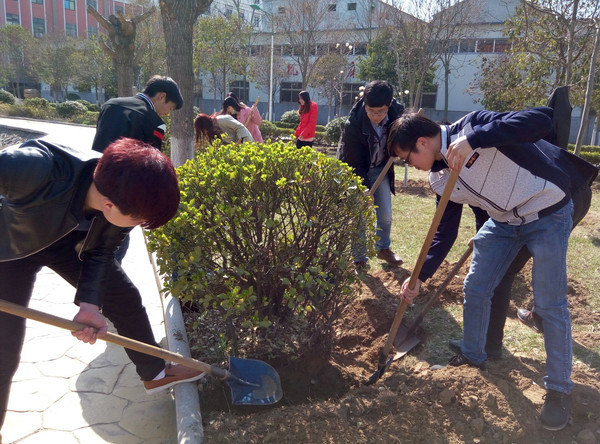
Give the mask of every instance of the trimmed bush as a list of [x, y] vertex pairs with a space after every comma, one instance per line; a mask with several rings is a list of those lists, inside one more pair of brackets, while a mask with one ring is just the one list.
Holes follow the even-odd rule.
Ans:
[[[271, 356], [297, 354], [318, 343], [323, 346], [330, 345], [333, 324], [358, 290], [350, 248], [359, 239], [358, 228], [362, 220], [374, 227], [374, 216], [371, 204], [359, 179], [347, 165], [307, 148], [298, 150], [291, 143], [224, 145], [218, 141], [178, 169], [182, 198], [179, 214], [164, 226], [150, 233], [150, 248], [156, 252], [161, 274], [173, 277], [165, 282], [165, 288], [185, 303], [194, 305], [200, 312], [195, 330], [206, 347], [203, 351], [214, 357], [226, 351], [242, 355]], [[361, 242], [374, 245], [373, 228]]]
[[70, 92], [72, 93], [67, 93], [67, 95], [66, 97], [67, 101], [76, 101], [80, 100], [80, 96], [78, 94], [74, 93]]
[[270, 139], [274, 139], [279, 136], [280, 132], [278, 128], [275, 124], [271, 122], [263, 119], [259, 128], [264, 140]]
[[0, 89], [0, 103], [3, 103], [11, 105], [15, 104], [15, 99], [14, 95], [7, 91]]
[[339, 117], [332, 120], [326, 125], [325, 130], [325, 138], [328, 142], [333, 144], [338, 142], [341, 136], [342, 129], [348, 117]]
[[77, 100], [75, 100], [85, 106], [88, 111], [95, 112], [99, 112], [100, 108], [97, 104], [89, 103], [91, 102], [81, 99]]
[[282, 122], [295, 124], [297, 126], [300, 122], [300, 116], [298, 112], [294, 110], [292, 110], [284, 112], [280, 120]]
[[83, 115], [87, 112], [87, 108], [79, 102], [75, 101], [66, 101], [56, 105], [56, 112], [59, 117], [68, 119]]

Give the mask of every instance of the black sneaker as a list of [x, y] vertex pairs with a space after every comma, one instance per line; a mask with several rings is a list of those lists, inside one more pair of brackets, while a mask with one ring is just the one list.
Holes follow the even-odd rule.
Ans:
[[520, 321], [524, 324], [531, 328], [535, 331], [539, 333], [543, 333], [543, 323], [542, 318], [533, 311], [521, 308], [517, 310], [517, 316]]
[[485, 368], [485, 363], [477, 364], [465, 356], [460, 352], [458, 354], [454, 356], [449, 360], [448, 365], [456, 367], [464, 365], [468, 365], [474, 367], [484, 370]]
[[370, 267], [367, 260], [363, 261], [358, 261], [354, 262], [355, 270], [356, 275], [361, 276], [365, 276], [368, 272], [370, 268]]
[[[486, 345], [486, 348], [485, 348], [488, 360], [494, 361], [502, 359], [502, 350], [498, 349], [492, 348]], [[451, 339], [448, 343], [449, 348], [456, 353], [462, 353], [461, 348], [461, 339]]]
[[562, 429], [567, 425], [570, 416], [571, 400], [571, 395], [549, 389], [544, 397], [545, 401], [542, 407], [540, 417], [543, 427], [548, 430], [554, 431], [558, 431]]

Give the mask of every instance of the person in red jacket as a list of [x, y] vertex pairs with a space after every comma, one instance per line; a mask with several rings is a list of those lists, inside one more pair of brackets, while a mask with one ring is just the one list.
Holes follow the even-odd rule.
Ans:
[[304, 146], [312, 146], [314, 141], [318, 112], [318, 106], [314, 101], [310, 100], [310, 94], [306, 91], [300, 91], [298, 98], [300, 119], [300, 123], [296, 130], [295, 135], [297, 139], [296, 144], [297, 148], [300, 148]]

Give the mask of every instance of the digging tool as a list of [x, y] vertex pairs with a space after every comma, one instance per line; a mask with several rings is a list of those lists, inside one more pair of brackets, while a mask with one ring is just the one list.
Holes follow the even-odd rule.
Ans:
[[422, 322], [425, 315], [440, 296], [464, 264], [471, 254], [473, 250], [471, 244], [453, 267], [446, 278], [430, 298], [417, 316], [413, 320], [409, 327], [402, 323], [393, 342], [396, 352], [392, 361], [398, 360], [410, 351], [415, 346], [421, 341], [415, 334], [416, 329]]
[[390, 157], [382, 170], [378, 176], [375, 182], [371, 188], [368, 193], [369, 196], [372, 197], [379, 186], [386, 176], [389, 169], [394, 162], [398, 158], [396, 157]]
[[[451, 173], [441, 198], [439, 202], [415, 266], [412, 272], [408, 285], [410, 289], [414, 289], [420, 272], [427, 255], [430, 246], [440, 222], [441, 218], [446, 207], [455, 184], [458, 178], [459, 170], [451, 170]], [[378, 370], [368, 379], [367, 384], [372, 384], [380, 379], [394, 359], [395, 357], [387, 358], [392, 346], [397, 333], [405, 311], [408, 305], [407, 301], [403, 300], [396, 312], [391, 328], [384, 346], [380, 352], [378, 363]]]
[[[244, 126], [246, 126], [247, 127], [250, 122], [252, 115], [252, 113], [250, 113], [247, 118], [244, 124]], [[255, 106], [259, 103], [260, 97], [261, 96], [257, 96], [256, 100], [253, 106]]]
[[[390, 157], [371, 188], [368, 193], [371, 198], [385, 177], [388, 171], [391, 166], [399, 157]], [[405, 188], [407, 183], [407, 164], [405, 167]], [[416, 114], [423, 114], [424, 110], [421, 107]]]
[[[229, 370], [212, 365], [166, 350], [109, 332], [98, 338], [107, 342], [183, 365], [187, 367], [203, 371], [219, 379], [226, 381], [230, 388], [233, 404], [244, 405], [267, 405], [276, 403], [282, 398], [282, 391], [279, 376], [273, 368], [264, 362], [257, 360], [231, 357], [229, 363]], [[90, 326], [45, 313], [0, 299], [0, 311], [51, 325], [71, 331], [77, 331]]]

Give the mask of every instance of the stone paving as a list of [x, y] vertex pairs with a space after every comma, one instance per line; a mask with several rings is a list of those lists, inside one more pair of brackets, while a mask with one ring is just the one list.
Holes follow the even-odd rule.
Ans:
[[[126, 444], [143, 443], [177, 443], [175, 409], [171, 390], [148, 396], [122, 347], [100, 341], [93, 345], [78, 342], [68, 331], [28, 319], [25, 344], [20, 365], [13, 381], [6, 420], [1, 432], [3, 443], [35, 444], [106, 443]], [[126, 272], [142, 293], [157, 342], [166, 338], [162, 302], [140, 228], [132, 230], [130, 247], [123, 263]], [[71, 320], [78, 309], [73, 303], [75, 290], [51, 270], [43, 269], [37, 279], [30, 307]], [[64, 125], [50, 127], [48, 123], [14, 119], [0, 119], [0, 125], [34, 129], [48, 133], [47, 139], [68, 145], [83, 144], [90, 147], [95, 128]]]

